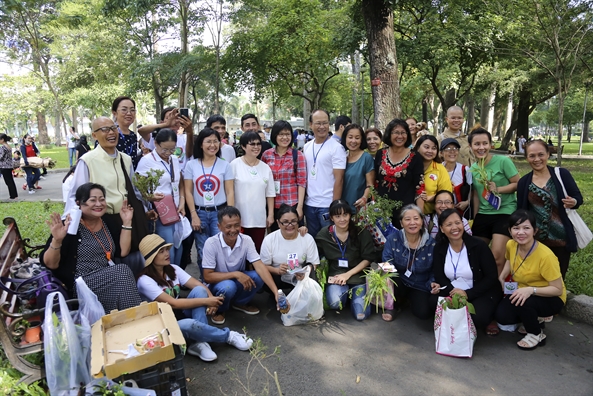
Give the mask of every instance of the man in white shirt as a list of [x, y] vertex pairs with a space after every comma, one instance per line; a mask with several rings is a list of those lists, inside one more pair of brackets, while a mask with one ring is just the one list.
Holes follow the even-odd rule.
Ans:
[[218, 114], [216, 114], [209, 117], [206, 122], [206, 127], [212, 128], [219, 133], [221, 141], [220, 152], [221, 150], [221, 158], [225, 160], [230, 163], [236, 158], [236, 154], [234, 149], [231, 145], [224, 143], [223, 139], [225, 138], [226, 132], [226, 122], [225, 118]]
[[[249, 315], [255, 315], [261, 312], [258, 308], [249, 304], [258, 290], [262, 288], [265, 283], [272, 291], [278, 301], [278, 289], [270, 273], [262, 262], [253, 242], [249, 236], [240, 233], [241, 227], [241, 215], [238, 209], [232, 206], [226, 206], [217, 212], [219, 233], [207, 239], [204, 245], [202, 262], [203, 270], [203, 280], [209, 284], [210, 291], [216, 296], [224, 296], [223, 304], [219, 306], [216, 314], [212, 316], [212, 323], [217, 324], [224, 324], [226, 313], [230, 307]], [[246, 261], [253, 266], [254, 270], [246, 270]]]
[[80, 138], [79, 136], [76, 132], [74, 126], [70, 126], [70, 131], [67, 135], [67, 148], [69, 155], [69, 161], [70, 167], [72, 167], [74, 163], [74, 159], [76, 158], [76, 147]]
[[330, 224], [329, 215], [329, 205], [335, 200], [340, 198], [342, 194], [343, 180], [346, 166], [347, 156], [344, 147], [334, 139], [329, 137], [329, 115], [327, 111], [319, 109], [312, 112], [309, 122], [314, 134], [315, 139], [306, 144], [303, 151], [305, 155], [307, 167], [307, 195], [305, 200], [304, 213], [307, 223], [308, 231], [314, 238], [320, 229]]

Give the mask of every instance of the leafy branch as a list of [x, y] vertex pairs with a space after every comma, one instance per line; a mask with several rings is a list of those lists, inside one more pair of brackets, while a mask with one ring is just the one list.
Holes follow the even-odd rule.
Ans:
[[454, 294], [453, 297], [447, 297], [443, 299], [440, 303], [443, 309], [459, 309], [467, 306], [468, 310], [470, 314], [475, 314], [475, 310], [474, 305], [467, 301], [467, 297], [463, 296], [459, 294]]
[[134, 185], [140, 192], [142, 196], [145, 200], [150, 200], [153, 196], [155, 191], [159, 185], [161, 176], [165, 173], [163, 170], [150, 169], [145, 177], [137, 172], [133, 181]]
[[394, 209], [401, 207], [402, 203], [401, 201], [394, 201], [377, 193], [377, 192], [372, 186], [370, 192], [372, 199], [368, 204], [359, 211], [357, 224], [361, 229], [364, 228], [378, 226], [384, 229], [390, 223], [392, 215]]

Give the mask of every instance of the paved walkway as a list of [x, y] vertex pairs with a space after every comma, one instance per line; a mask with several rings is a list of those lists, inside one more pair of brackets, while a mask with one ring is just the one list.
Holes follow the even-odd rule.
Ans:
[[[64, 169], [64, 172], [55, 172], [49, 173], [45, 176], [45, 180], [40, 180], [39, 184], [42, 188], [41, 190], [37, 190], [35, 194], [29, 194], [28, 191], [22, 189], [23, 184], [25, 184], [25, 178], [16, 178], [15, 183], [17, 187], [19, 198], [18, 196], [18, 201], [27, 201], [31, 202], [42, 201], [49, 199], [61, 202], [62, 200], [62, 180], [66, 174]], [[9, 195], [4, 180], [0, 180], [0, 202], [9, 202]]]

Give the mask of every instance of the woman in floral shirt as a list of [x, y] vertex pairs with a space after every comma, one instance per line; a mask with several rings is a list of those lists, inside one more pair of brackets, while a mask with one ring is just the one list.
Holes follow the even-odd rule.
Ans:
[[[386, 127], [383, 141], [387, 147], [380, 149], [375, 156], [375, 168], [377, 192], [381, 195], [386, 196], [390, 199], [402, 202], [400, 207], [414, 203], [423, 209], [424, 202], [420, 196], [424, 190], [424, 167], [422, 157], [410, 150], [410, 146], [412, 142], [412, 137], [407, 123], [401, 119], [394, 119]], [[399, 220], [399, 210], [395, 208], [392, 214], [392, 224], [397, 228], [401, 227]]]

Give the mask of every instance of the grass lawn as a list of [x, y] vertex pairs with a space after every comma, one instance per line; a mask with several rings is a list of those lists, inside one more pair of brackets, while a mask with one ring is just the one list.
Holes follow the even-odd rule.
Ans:
[[49, 157], [57, 161], [55, 168], [65, 169], [69, 168], [68, 151], [65, 147], [54, 147], [50, 149], [45, 149], [43, 146], [39, 147], [41, 153], [41, 157]]
[[[54, 212], [62, 213], [64, 208], [63, 203], [45, 201], [47, 202], [28, 202], [0, 203], [0, 211], [2, 218], [7, 217], [12, 217], [16, 219], [21, 235], [25, 238], [30, 238], [30, 245], [45, 244], [50, 234], [48, 225], [44, 222], [49, 219], [51, 213]], [[4, 224], [0, 224], [0, 235], [3, 235], [5, 228]]]

